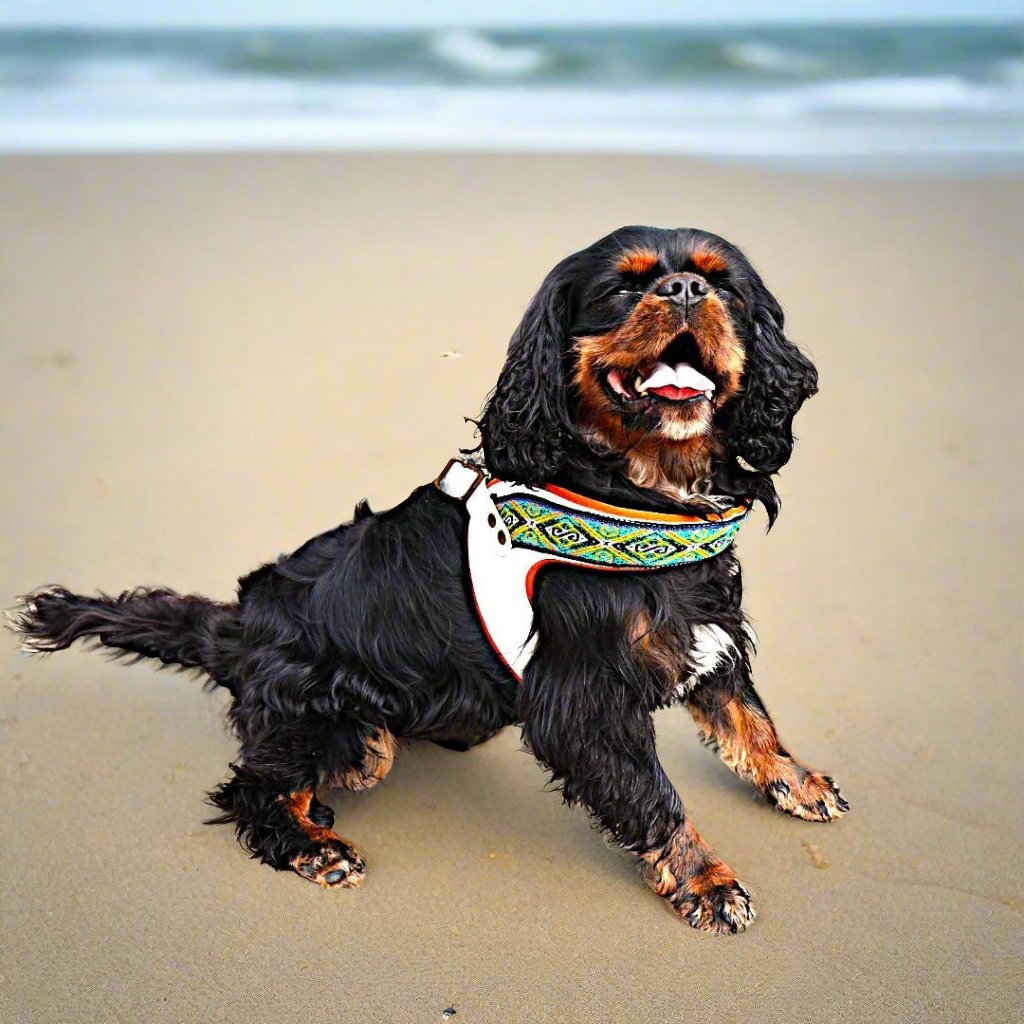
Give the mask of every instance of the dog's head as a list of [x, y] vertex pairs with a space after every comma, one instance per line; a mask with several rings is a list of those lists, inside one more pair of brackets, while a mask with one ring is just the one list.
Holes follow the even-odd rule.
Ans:
[[699, 230], [626, 227], [565, 259], [549, 273], [511, 340], [507, 360], [480, 422], [487, 465], [497, 476], [532, 484], [543, 483], [583, 456], [622, 457], [707, 452], [734, 487], [761, 497], [755, 479], [765, 480], [788, 461], [793, 447], [792, 421], [803, 401], [818, 389], [814, 366], [783, 334], [783, 311], [740, 250], [720, 237]]

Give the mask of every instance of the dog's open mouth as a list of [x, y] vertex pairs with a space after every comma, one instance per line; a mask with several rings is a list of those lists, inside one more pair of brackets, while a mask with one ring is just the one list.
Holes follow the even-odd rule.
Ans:
[[694, 337], [690, 332], [684, 332], [675, 338], [654, 362], [642, 364], [631, 371], [618, 369], [609, 370], [605, 378], [606, 388], [619, 403], [633, 407], [640, 404], [658, 401], [680, 404], [712, 400], [717, 383], [705, 372]]

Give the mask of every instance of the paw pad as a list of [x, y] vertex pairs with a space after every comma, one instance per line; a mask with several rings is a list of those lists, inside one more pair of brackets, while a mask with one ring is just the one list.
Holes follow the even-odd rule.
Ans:
[[319, 848], [316, 852], [297, 856], [290, 862], [293, 869], [303, 877], [325, 888], [356, 888], [361, 884], [365, 875], [366, 866], [362, 858], [354, 848], [339, 840], [331, 840]]

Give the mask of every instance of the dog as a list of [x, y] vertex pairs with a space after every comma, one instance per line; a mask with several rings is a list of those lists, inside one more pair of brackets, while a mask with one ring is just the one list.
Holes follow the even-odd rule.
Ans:
[[[209, 798], [254, 858], [330, 889], [358, 887], [367, 867], [353, 843], [333, 831], [334, 812], [316, 796], [321, 786], [365, 790], [385, 778], [401, 746], [420, 739], [465, 751], [513, 724], [569, 805], [582, 804], [612, 841], [633, 856], [652, 889], [688, 924], [710, 933], [739, 932], [756, 918], [748, 891], [702, 838], [658, 760], [652, 716], [658, 708], [681, 702], [693, 716], [706, 744], [778, 809], [806, 820], [829, 822], [849, 808], [835, 782], [788, 753], [750, 679], [756, 638], [741, 609], [741, 570], [734, 549], [697, 550], [692, 560], [615, 572], [552, 557], [531, 585], [530, 655], [517, 670], [492, 642], [475, 593], [465, 496], [428, 483], [383, 514], [360, 502], [351, 520], [242, 578], [233, 604], [140, 587], [114, 598], [81, 596], [54, 586], [24, 597], [11, 619], [28, 652], [54, 652], [83, 637], [124, 655], [200, 671], [232, 695], [228, 719], [241, 744], [237, 762]], [[740, 249], [719, 236], [695, 229], [625, 227], [560, 261], [546, 277], [511, 339], [505, 363], [478, 419], [480, 461], [459, 463], [476, 482], [508, 481], [523, 489], [519, 505], [550, 496], [572, 527], [552, 531], [553, 545], [581, 535], [573, 515], [590, 516], [599, 531], [623, 526], [613, 515], [630, 510], [650, 552], [692, 523], [721, 536], [728, 510], [762, 504], [772, 525], [781, 508], [772, 477], [792, 456], [794, 415], [817, 388], [816, 368], [785, 335], [782, 309]], [[497, 519], [492, 501], [489, 525], [507, 549], [512, 518]], [[599, 557], [634, 557], [600, 535]]]

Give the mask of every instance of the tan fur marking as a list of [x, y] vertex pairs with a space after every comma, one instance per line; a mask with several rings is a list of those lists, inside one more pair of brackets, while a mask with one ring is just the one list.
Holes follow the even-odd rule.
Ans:
[[728, 265], [724, 257], [710, 249], [698, 249], [691, 256], [692, 263], [702, 274], [710, 274], [725, 271]]
[[643, 855], [646, 879], [657, 894], [669, 901], [677, 913], [698, 929], [715, 932], [739, 931], [747, 927], [756, 917], [747, 893], [730, 868], [717, 858], [687, 818], [664, 845]]
[[317, 825], [307, 816], [312, 802], [313, 790], [305, 790], [291, 793], [285, 800], [286, 809], [303, 831], [315, 842], [324, 842], [328, 840], [338, 838], [332, 830]]
[[368, 789], [382, 781], [391, 769], [399, 743], [387, 728], [381, 727], [376, 734], [367, 744], [367, 753], [363, 765], [337, 774], [330, 780], [330, 784], [353, 791], [360, 791]]
[[644, 854], [642, 859], [651, 866], [656, 891], [661, 895], [676, 891], [680, 882], [696, 877], [710, 865], [721, 863], [690, 821], [686, 819], [663, 846]]
[[686, 666], [685, 657], [680, 656], [678, 650], [660, 633], [653, 631], [650, 615], [642, 610], [635, 614], [629, 628], [629, 641], [638, 658], [664, 679], [668, 690], [674, 688]]
[[640, 275], [648, 273], [658, 265], [659, 259], [656, 253], [646, 250], [633, 250], [624, 254], [617, 264], [617, 269], [620, 273]]
[[[300, 876], [326, 889], [341, 888], [359, 888], [365, 875], [365, 864], [353, 844], [327, 828], [318, 825], [308, 817], [315, 791], [310, 789], [293, 792], [280, 798], [287, 811], [312, 842], [319, 846], [318, 852], [301, 854], [291, 859], [290, 865]], [[340, 879], [329, 881], [329, 876], [341, 873]]]
[[723, 762], [741, 778], [755, 785], [771, 803], [787, 813], [812, 821], [830, 821], [845, 813], [846, 804], [833, 780], [812, 769], [782, 750], [774, 725], [767, 717], [737, 697], [715, 713], [711, 713], [699, 703], [699, 695], [688, 700], [687, 705], [706, 742], [712, 742]]

